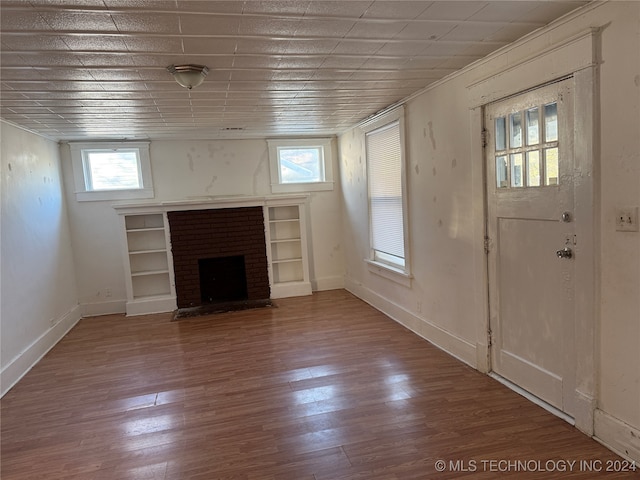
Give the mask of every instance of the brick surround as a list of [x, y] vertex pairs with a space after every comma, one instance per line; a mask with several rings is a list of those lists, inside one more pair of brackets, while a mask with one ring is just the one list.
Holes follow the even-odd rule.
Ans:
[[201, 297], [198, 260], [206, 258], [216, 258], [243, 255], [245, 259], [248, 301], [270, 299], [263, 207], [228, 208], [168, 212], [178, 308], [186, 308], [202, 305]]

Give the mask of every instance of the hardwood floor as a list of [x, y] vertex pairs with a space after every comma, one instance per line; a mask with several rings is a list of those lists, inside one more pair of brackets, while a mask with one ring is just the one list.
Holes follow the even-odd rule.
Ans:
[[[182, 479], [285, 479], [300, 480], [506, 478], [531, 479], [565, 478], [586, 479], [619, 458], [592, 439], [488, 377], [455, 360], [343, 290], [277, 301], [274, 307], [171, 321], [171, 313], [138, 317], [108, 316], [84, 319], [1, 400], [1, 476], [3, 480], [42, 479]], [[638, 473], [598, 473], [599, 478], [637, 478]]]

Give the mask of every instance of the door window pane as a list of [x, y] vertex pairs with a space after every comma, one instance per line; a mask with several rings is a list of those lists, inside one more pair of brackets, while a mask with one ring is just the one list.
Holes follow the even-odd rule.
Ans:
[[496, 170], [497, 188], [504, 188], [508, 187], [508, 169], [507, 158], [504, 154], [496, 157]]
[[511, 187], [524, 187], [523, 178], [523, 155], [520, 153], [516, 154], [511, 154]]
[[532, 108], [526, 111], [526, 117], [527, 139], [527, 145], [534, 145], [539, 143], [540, 136], [539, 133], [539, 109], [537, 106], [536, 108]]
[[510, 148], [518, 148], [522, 146], [522, 116], [521, 112], [517, 112], [510, 115]]
[[559, 177], [558, 154], [558, 148], [549, 148], [544, 150], [545, 162], [545, 185], [555, 185], [559, 184]]
[[540, 153], [537, 149], [536, 151], [530, 151], [526, 153], [527, 180], [527, 186], [532, 187], [536, 187], [541, 185], [540, 164]]
[[496, 118], [495, 125], [495, 139], [496, 143], [495, 147], [496, 151], [505, 150], [506, 148], [506, 117], [500, 117]]
[[557, 103], [553, 103], [545, 106], [544, 105], [545, 128], [545, 142], [552, 142], [558, 140], [558, 126], [557, 107]]

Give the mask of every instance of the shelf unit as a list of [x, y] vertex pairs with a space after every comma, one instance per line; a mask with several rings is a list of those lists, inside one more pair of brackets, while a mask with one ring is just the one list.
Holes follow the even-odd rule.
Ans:
[[169, 245], [168, 230], [168, 222], [165, 213], [152, 213], [130, 214], [123, 215], [126, 249], [126, 260], [125, 265], [127, 284], [127, 300], [126, 309], [127, 315], [134, 315], [170, 311], [176, 308], [173, 266]]
[[272, 298], [278, 298], [311, 294], [311, 285], [309, 277], [308, 259], [306, 237], [306, 227], [304, 215], [303, 204], [269, 205], [265, 207], [265, 217], [268, 223], [267, 233], [269, 270]]
[[207, 197], [185, 200], [154, 202], [125, 203], [113, 205], [121, 220], [125, 281], [127, 294], [126, 315], [137, 315], [172, 311], [177, 309], [174, 270], [168, 216], [168, 211], [196, 210], [258, 206], [263, 208], [268, 269], [272, 299], [312, 294], [309, 267], [306, 215], [308, 199], [306, 195], [274, 195], [266, 197], [249, 196]]

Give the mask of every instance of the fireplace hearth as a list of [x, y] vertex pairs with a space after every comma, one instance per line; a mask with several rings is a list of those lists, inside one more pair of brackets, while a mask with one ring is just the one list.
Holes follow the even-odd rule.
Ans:
[[263, 211], [262, 207], [240, 207], [232, 208], [179, 211], [168, 212], [172, 253], [174, 266], [177, 303], [178, 310], [200, 308], [206, 311], [216, 311], [218, 305], [227, 309], [235, 303], [237, 307], [270, 304], [270, 293]]

